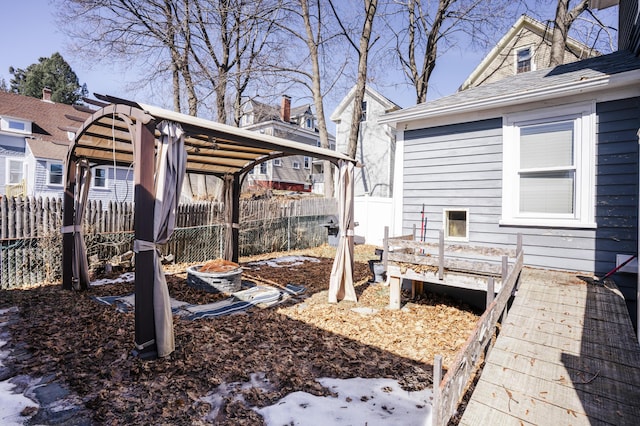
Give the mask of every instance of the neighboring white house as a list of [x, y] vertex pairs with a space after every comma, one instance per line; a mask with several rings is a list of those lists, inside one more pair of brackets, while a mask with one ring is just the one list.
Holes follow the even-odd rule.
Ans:
[[[356, 156], [356, 160], [363, 166], [356, 171], [355, 186], [355, 196], [361, 196], [365, 195], [381, 197], [391, 197], [393, 193], [393, 173], [395, 149], [395, 129], [387, 124], [378, 124], [378, 118], [387, 113], [400, 109], [400, 107], [367, 85], [362, 103], [362, 115], [360, 121], [360, 130]], [[330, 118], [336, 125], [336, 149], [341, 152], [347, 152], [348, 138], [352, 123], [353, 102], [355, 91], [355, 86], [347, 94], [333, 112]]]
[[[315, 146], [320, 146], [320, 139], [319, 132], [316, 126], [316, 120], [310, 104], [295, 107], [291, 107], [291, 100], [289, 96], [283, 96], [280, 107], [266, 104], [253, 100], [248, 101], [245, 105], [240, 123], [240, 127], [250, 130]], [[250, 188], [254, 187], [323, 193], [323, 162], [304, 156], [289, 156], [291, 157], [278, 158], [267, 161], [254, 168], [247, 177], [247, 183]], [[335, 139], [331, 134], [329, 140], [331, 149], [335, 149]]]
[[[63, 177], [64, 163], [69, 144], [75, 135], [64, 129], [72, 122], [67, 116], [86, 118], [88, 113], [65, 104], [54, 103], [50, 99], [51, 91], [45, 88], [41, 99], [0, 91], [0, 196], [26, 196], [58, 198], [63, 196]], [[90, 199], [107, 201], [133, 201], [132, 172], [122, 168], [114, 168], [107, 165], [99, 165], [92, 169], [93, 175], [89, 195]]]
[[[395, 152], [395, 130], [391, 125], [378, 123], [378, 118], [387, 113], [400, 109], [400, 107], [370, 87], [366, 87], [364, 98], [362, 102], [362, 112], [356, 157], [361, 166], [356, 169], [355, 180], [355, 221], [359, 224], [356, 233], [364, 236], [367, 243], [376, 244], [382, 244], [384, 226], [392, 222], [392, 215], [393, 175]], [[347, 153], [349, 133], [352, 126], [352, 115], [355, 90], [355, 85], [335, 109], [330, 118], [336, 125], [336, 146], [338, 151]]]

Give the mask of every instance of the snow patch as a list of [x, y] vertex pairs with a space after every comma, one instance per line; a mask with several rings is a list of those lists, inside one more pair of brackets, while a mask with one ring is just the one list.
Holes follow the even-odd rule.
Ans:
[[384, 426], [392, 424], [408, 426], [424, 426], [431, 425], [431, 409], [432, 389], [413, 392], [403, 391], [396, 380], [388, 379], [370, 379], [360, 378], [344, 379], [322, 378], [317, 381], [332, 391], [334, 396], [317, 396], [303, 392], [293, 392], [273, 405], [255, 410], [264, 417], [265, 425], [303, 425], [307, 426], [342, 425], [353, 425]]
[[302, 256], [283, 256], [277, 258], [260, 261], [252, 262], [247, 265], [251, 266], [258, 265], [258, 266], [265, 265], [276, 268], [296, 266], [302, 265], [306, 262], [310, 262], [319, 263], [320, 259], [312, 257]]

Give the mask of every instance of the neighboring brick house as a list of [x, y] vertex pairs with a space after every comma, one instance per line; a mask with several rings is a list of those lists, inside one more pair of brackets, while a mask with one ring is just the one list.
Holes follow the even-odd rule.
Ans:
[[[5, 92], [0, 92], [0, 196], [28, 196], [58, 198], [63, 196], [63, 179], [64, 163], [69, 144], [75, 135], [66, 129], [72, 121], [66, 116], [87, 117], [88, 113], [69, 105], [51, 102], [51, 90], [44, 89], [42, 99]], [[89, 198], [107, 201], [131, 201], [133, 193], [131, 185], [134, 176], [125, 169], [117, 168], [114, 180], [113, 166], [94, 167]]]
[[[518, 20], [481, 62], [460, 87], [459, 90], [464, 90], [500, 80], [507, 77], [526, 72], [549, 67], [552, 32], [553, 28], [523, 14]], [[569, 63], [601, 54], [592, 48], [569, 37], [563, 63]]]
[[[240, 124], [242, 128], [315, 146], [320, 146], [320, 138], [313, 112], [310, 104], [292, 107], [290, 97], [283, 95], [280, 107], [266, 104], [253, 100], [248, 101], [244, 108]], [[321, 161], [314, 161], [312, 157], [293, 156], [272, 160], [262, 163], [247, 175], [247, 183], [248, 187], [259, 187], [285, 190], [323, 192], [323, 166]], [[335, 150], [335, 138], [330, 134], [330, 148]]]

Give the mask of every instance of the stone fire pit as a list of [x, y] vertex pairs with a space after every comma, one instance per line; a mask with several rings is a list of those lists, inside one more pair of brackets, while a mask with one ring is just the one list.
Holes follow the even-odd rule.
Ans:
[[187, 268], [187, 283], [190, 287], [209, 292], [218, 293], [233, 293], [241, 290], [241, 277], [242, 269], [238, 264], [220, 259], [216, 259], [208, 262], [202, 265], [195, 265]]

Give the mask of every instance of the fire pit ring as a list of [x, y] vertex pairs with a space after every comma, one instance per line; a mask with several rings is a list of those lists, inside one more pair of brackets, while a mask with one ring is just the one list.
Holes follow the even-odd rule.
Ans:
[[213, 293], [233, 293], [241, 290], [241, 278], [242, 268], [239, 267], [230, 271], [218, 272], [200, 272], [201, 265], [195, 265], [187, 268], [187, 285], [193, 288]]

